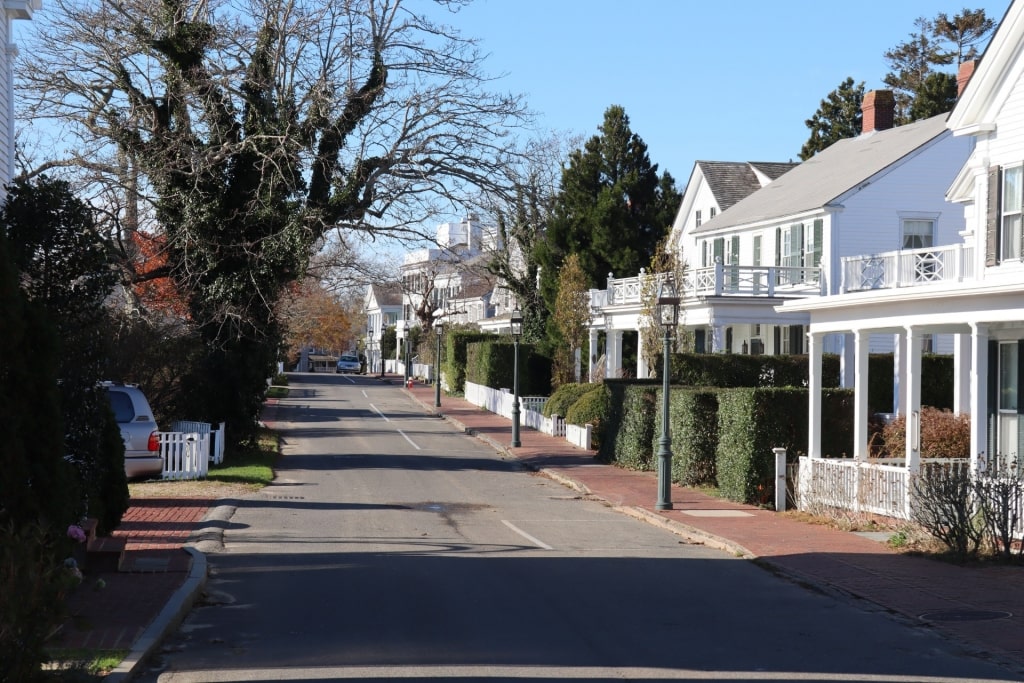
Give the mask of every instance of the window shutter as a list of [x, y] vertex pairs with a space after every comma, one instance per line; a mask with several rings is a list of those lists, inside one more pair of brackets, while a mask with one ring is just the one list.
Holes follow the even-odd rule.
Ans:
[[1001, 184], [1002, 176], [1000, 168], [996, 167], [990, 170], [988, 176], [988, 196], [986, 220], [986, 266], [994, 266], [999, 264], [1000, 245], [1001, 203]]
[[713, 250], [714, 262], [724, 261], [724, 238], [716, 238], [713, 243]]
[[739, 236], [733, 236], [731, 240], [730, 251], [731, 252], [730, 257], [732, 265], [739, 265], [740, 240]]
[[1015, 452], [1018, 454], [1022, 453], [1021, 448], [1024, 443], [1024, 402], [1020, 393], [1024, 387], [1024, 340], [1018, 340], [1017, 344], [1018, 362], [1018, 375], [1017, 382], [1018, 390], [1017, 411], [1018, 415], [1017, 422], [1017, 445]]
[[774, 266], [782, 266], [781, 256], [782, 234], [782, 228], [776, 228], [775, 243], [775, 255]]
[[776, 325], [773, 328], [773, 355], [781, 355], [781, 330], [780, 326]]
[[818, 268], [821, 264], [823, 244], [823, 219], [815, 219], [813, 223], [813, 250], [811, 267]]

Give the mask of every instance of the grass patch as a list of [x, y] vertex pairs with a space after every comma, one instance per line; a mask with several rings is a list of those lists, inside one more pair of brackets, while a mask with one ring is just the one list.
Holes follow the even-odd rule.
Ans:
[[106, 675], [123, 661], [128, 654], [128, 650], [55, 649], [49, 652], [51, 662], [46, 666], [47, 672], [47, 679], [56, 683], [90, 683], [103, 680]]
[[279, 454], [279, 437], [277, 433], [267, 428], [260, 428], [256, 445], [233, 448], [230, 454], [226, 454], [222, 464], [210, 466], [207, 479], [211, 481], [246, 484], [262, 487], [268, 485], [274, 478], [273, 466]]
[[266, 392], [266, 397], [275, 399], [288, 398], [290, 390], [287, 386], [269, 386]]

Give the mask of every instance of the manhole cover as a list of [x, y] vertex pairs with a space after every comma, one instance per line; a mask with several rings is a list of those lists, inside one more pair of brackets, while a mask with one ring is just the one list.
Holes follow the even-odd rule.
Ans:
[[992, 620], [1009, 618], [1013, 616], [1012, 613], [1003, 611], [981, 610], [941, 610], [920, 615], [920, 619], [927, 621], [940, 621], [951, 622], [974, 621]]

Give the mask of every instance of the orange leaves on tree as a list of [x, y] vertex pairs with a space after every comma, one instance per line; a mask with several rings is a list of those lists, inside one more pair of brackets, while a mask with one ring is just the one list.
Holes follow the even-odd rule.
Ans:
[[142, 231], [133, 231], [130, 239], [135, 251], [135, 267], [136, 277], [133, 286], [133, 293], [147, 310], [181, 318], [188, 318], [188, 304], [171, 278], [165, 275], [156, 274], [167, 267], [166, 238], [161, 235], [151, 235]]

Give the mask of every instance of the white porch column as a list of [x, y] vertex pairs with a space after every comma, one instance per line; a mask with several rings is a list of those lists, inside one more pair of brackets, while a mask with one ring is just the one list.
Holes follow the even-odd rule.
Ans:
[[868, 362], [869, 334], [858, 329], [853, 335], [853, 353], [854, 359], [852, 371], [854, 378], [855, 403], [854, 408], [854, 459], [860, 461], [866, 461], [869, 455], [868, 448], [868, 395], [869, 391], [868, 372]]
[[840, 388], [849, 388], [853, 387], [861, 364], [857, 356], [857, 350], [855, 346], [860, 341], [855, 341], [855, 335], [849, 334], [842, 334], [840, 340], [841, 347], [840, 356]]
[[903, 405], [906, 417], [906, 466], [911, 474], [918, 474], [920, 466], [920, 421], [921, 358], [922, 354], [919, 331], [909, 325], [906, 329], [904, 349], [906, 376]]
[[905, 347], [906, 341], [903, 333], [896, 333], [894, 337], [893, 351], [894, 357], [893, 369], [894, 373], [893, 378], [893, 401], [892, 412], [898, 415], [905, 414], [907, 409], [904, 400], [905, 385], [907, 380], [906, 373], [906, 359], [908, 358]]
[[971, 451], [970, 455], [972, 468], [977, 468], [979, 458], [988, 459], [992, 454], [986, 453], [988, 446], [987, 432], [988, 412], [987, 408], [988, 394], [989, 326], [982, 324], [971, 324], [970, 397], [970, 434]]
[[589, 382], [594, 382], [594, 374], [597, 358], [598, 330], [594, 328], [588, 329], [589, 337], [588, 379]]
[[611, 347], [613, 351], [613, 366], [614, 374], [609, 376], [616, 377], [621, 376], [622, 364], [622, 353], [623, 345], [622, 341], [623, 337], [623, 330], [613, 330], [612, 335], [614, 341]]
[[647, 360], [644, 351], [645, 337], [648, 332], [642, 326], [638, 326], [637, 333], [638, 337], [636, 378], [644, 378], [648, 377], [649, 370]]
[[821, 400], [822, 378], [822, 335], [817, 333], [808, 333], [809, 374], [808, 389], [809, 402], [808, 447], [807, 453], [811, 457], [821, 457]]
[[606, 336], [605, 349], [605, 371], [604, 378], [615, 378], [614, 367], [614, 333], [609, 320], [605, 327]]
[[724, 326], [716, 324], [711, 327], [712, 332], [711, 347], [711, 353], [722, 353], [724, 350], [725, 339]]
[[970, 399], [971, 395], [971, 361], [972, 337], [966, 334], [954, 334], [954, 383], [953, 412], [958, 415], [971, 413]]

